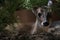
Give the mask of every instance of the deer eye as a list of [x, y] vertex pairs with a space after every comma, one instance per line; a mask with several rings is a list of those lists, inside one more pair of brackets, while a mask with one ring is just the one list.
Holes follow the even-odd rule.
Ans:
[[41, 13], [38, 13], [39, 18], [41, 15]]

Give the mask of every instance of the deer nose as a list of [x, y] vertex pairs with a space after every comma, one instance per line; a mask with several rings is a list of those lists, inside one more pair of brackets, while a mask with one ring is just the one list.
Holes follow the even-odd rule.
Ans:
[[44, 22], [43, 24], [44, 26], [48, 26], [50, 24], [48, 22]]

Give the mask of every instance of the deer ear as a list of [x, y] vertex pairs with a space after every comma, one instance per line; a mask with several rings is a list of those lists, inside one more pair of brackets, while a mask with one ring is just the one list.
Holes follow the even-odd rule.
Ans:
[[36, 15], [38, 7], [33, 7], [32, 12]]

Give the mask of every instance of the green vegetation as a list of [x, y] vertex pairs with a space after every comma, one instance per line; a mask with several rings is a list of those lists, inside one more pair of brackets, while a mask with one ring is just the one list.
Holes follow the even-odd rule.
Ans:
[[32, 7], [33, 6], [40, 6], [47, 5], [48, 1], [49, 0], [31, 0]]
[[[16, 23], [16, 15], [15, 17], [14, 13], [16, 10], [17, 8], [18, 10], [18, 5], [20, 8], [19, 4], [21, 4], [23, 0], [19, 1], [21, 0], [6, 0], [4, 1], [5, 0], [1, 1], [2, 3], [1, 2], [0, 13], [0, 31], [4, 29], [6, 25], [9, 25], [14, 23], [15, 21]], [[3, 4], [3, 5], [2, 6], [2, 4]]]
[[28, 8], [26, 9], [31, 9], [33, 7], [38, 6], [47, 5], [48, 0], [25, 0], [23, 7]]

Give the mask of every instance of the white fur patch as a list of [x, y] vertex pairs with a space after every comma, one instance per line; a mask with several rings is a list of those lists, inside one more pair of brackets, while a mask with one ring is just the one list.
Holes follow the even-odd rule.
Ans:
[[41, 24], [43, 26], [45, 24], [42, 24], [46, 22], [46, 21], [45, 19]]

